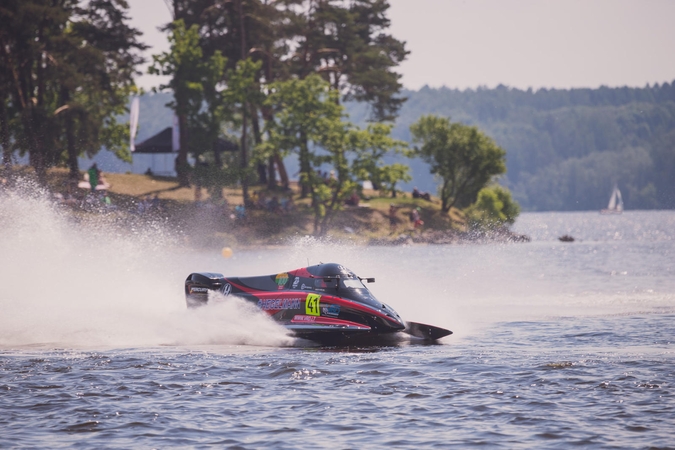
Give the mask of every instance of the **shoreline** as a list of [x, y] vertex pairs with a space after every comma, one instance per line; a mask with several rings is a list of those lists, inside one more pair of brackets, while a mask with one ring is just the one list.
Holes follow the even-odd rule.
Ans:
[[[461, 212], [453, 209], [448, 215], [440, 212], [440, 200], [434, 197], [430, 200], [414, 199], [408, 194], [400, 192], [396, 198], [378, 196], [376, 191], [364, 191], [365, 198], [360, 206], [346, 206], [334, 215], [331, 228], [325, 236], [314, 236], [312, 226], [314, 218], [308, 199], [301, 199], [296, 185], [290, 191], [272, 190], [253, 185], [252, 190], [259, 199], [272, 196], [293, 199], [293, 209], [288, 211], [268, 210], [263, 203], [247, 210], [244, 216], [240, 217], [235, 205], [241, 204], [241, 194], [237, 188], [224, 188], [222, 200], [213, 201], [204, 190], [198, 193], [194, 187], [180, 187], [176, 179], [130, 174], [104, 174], [109, 185], [107, 190], [91, 192], [87, 189], [73, 189], [73, 184], [68, 181], [66, 168], [50, 169], [48, 184], [43, 190], [74, 222], [85, 225], [107, 223], [115, 228], [133, 231], [146, 226], [162, 227], [194, 248], [220, 248], [224, 246], [244, 248], [284, 247], [299, 239], [307, 238], [363, 246], [445, 245], [529, 242], [529, 237], [515, 233], [504, 227], [487, 230], [468, 231]], [[15, 180], [22, 178], [27, 180], [32, 189], [41, 189], [32, 180], [30, 168], [22, 166], [11, 170]], [[424, 222], [423, 228], [416, 230], [408, 216], [413, 209], [418, 209]], [[394, 205], [396, 210], [392, 217], [389, 205]]]

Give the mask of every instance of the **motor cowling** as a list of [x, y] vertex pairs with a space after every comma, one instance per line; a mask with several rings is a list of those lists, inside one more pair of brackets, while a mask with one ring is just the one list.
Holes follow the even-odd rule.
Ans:
[[187, 306], [191, 308], [194, 307], [206, 305], [208, 302], [210, 291], [219, 292], [226, 283], [224, 276], [218, 273], [211, 273], [204, 272], [200, 273], [193, 273], [188, 276], [185, 282], [185, 293]]

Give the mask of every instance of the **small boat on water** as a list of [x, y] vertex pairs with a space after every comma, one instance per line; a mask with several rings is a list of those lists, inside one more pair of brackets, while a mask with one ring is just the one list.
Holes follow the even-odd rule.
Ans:
[[621, 193], [616, 184], [614, 186], [607, 208], [600, 211], [601, 214], [621, 214], [623, 211], [623, 202]]
[[202, 272], [190, 274], [185, 282], [186, 306], [195, 307], [206, 305], [217, 299], [212, 296], [217, 293], [223, 300], [230, 296], [237, 296], [256, 305], [278, 323], [282, 325], [299, 337], [326, 344], [341, 345], [356, 341], [368, 341], [374, 338], [401, 332], [432, 342], [452, 334], [450, 330], [414, 322], [406, 322], [389, 306], [377, 300], [362, 282], [373, 283], [375, 278], [361, 278], [345, 267], [334, 262], [306, 267], [291, 271], [264, 276], [240, 277], [225, 277], [221, 274]]

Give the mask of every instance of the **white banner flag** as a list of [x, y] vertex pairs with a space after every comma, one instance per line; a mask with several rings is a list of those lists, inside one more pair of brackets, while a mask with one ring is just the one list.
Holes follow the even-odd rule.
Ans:
[[178, 116], [174, 115], [173, 117], [172, 136], [172, 151], [177, 152], [180, 148], [180, 130]]
[[137, 132], [138, 127], [139, 115], [140, 100], [137, 96], [132, 99], [130, 110], [130, 149], [133, 153], [135, 150], [135, 139]]

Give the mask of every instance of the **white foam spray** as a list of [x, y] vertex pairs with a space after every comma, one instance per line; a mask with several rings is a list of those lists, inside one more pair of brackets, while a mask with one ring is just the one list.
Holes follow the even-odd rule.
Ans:
[[221, 258], [219, 248], [200, 252], [184, 247], [180, 238], [153, 223], [131, 231], [100, 221], [78, 222], [52, 205], [45, 195], [24, 186], [20, 192], [0, 193], [0, 348], [31, 345], [140, 347], [162, 345], [253, 345], [274, 346], [297, 345], [284, 329], [243, 301], [218, 302], [204, 309], [186, 310], [183, 288], [185, 277], [192, 272], [220, 272], [227, 276], [271, 275], [322, 262], [338, 262], [363, 277], [375, 277], [378, 282], [367, 286], [378, 299], [393, 307], [406, 320], [422, 322], [454, 330], [455, 335], [443, 341], [453, 342], [495, 323], [590, 314], [610, 314], [671, 309], [675, 298], [675, 286], [671, 272], [673, 240], [658, 241], [660, 252], [651, 252], [648, 258], [627, 258], [623, 255], [638, 248], [629, 242], [624, 246], [602, 241], [569, 246], [542, 241], [528, 244], [389, 247], [366, 247], [304, 236], [288, 247], [244, 250], [236, 249], [232, 258]]
[[65, 346], [138, 346], [221, 344], [288, 345], [291, 341], [284, 329], [239, 301], [216, 305], [206, 311], [190, 311], [186, 309], [183, 287], [184, 278], [196, 267], [189, 267], [199, 256], [179, 246], [180, 238], [153, 223], [132, 231], [113, 226], [106, 219], [77, 221], [49, 201], [48, 196], [24, 182], [17, 190], [0, 194], [0, 347], [12, 347], [34, 345]]

